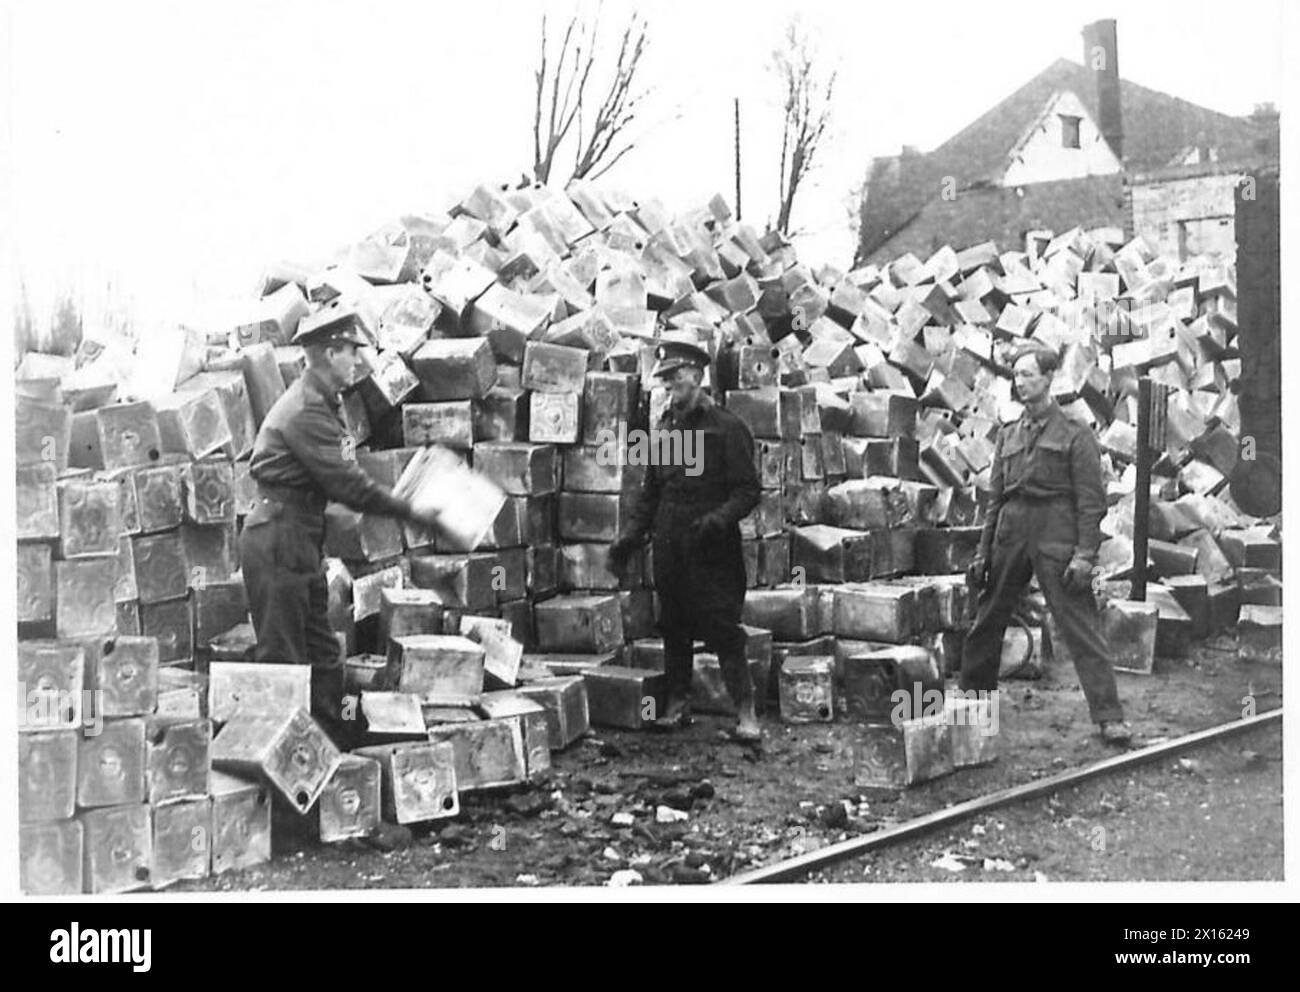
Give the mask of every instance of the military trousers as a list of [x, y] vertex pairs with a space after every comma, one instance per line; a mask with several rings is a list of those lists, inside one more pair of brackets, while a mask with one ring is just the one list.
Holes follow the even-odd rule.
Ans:
[[992, 551], [989, 575], [978, 601], [976, 616], [964, 644], [959, 685], [962, 690], [996, 690], [1005, 629], [1031, 575], [1036, 576], [1050, 612], [1070, 652], [1094, 723], [1124, 719], [1111, 662], [1111, 651], [1102, 632], [1101, 618], [1091, 589], [1067, 591], [1062, 580], [1068, 561], [1055, 546], [1045, 555], [1038, 537], [1048, 529], [1057, 507], [1036, 506], [1015, 515], [1015, 526], [1001, 526], [1009, 522], [1005, 509]]
[[666, 514], [661, 511], [652, 542], [655, 586], [660, 605], [660, 628], [663, 635], [666, 681], [670, 699], [690, 699], [695, 641], [700, 640], [718, 657], [725, 684], [736, 705], [743, 705], [755, 697], [752, 679], [745, 653], [746, 638], [740, 624], [746, 585], [745, 569], [738, 526], [730, 528], [720, 537], [710, 540], [699, 540], [689, 525], [698, 513]]
[[350, 722], [343, 720], [344, 662], [337, 637], [328, 622], [328, 595], [322, 551], [324, 532], [324, 515], [263, 499], [247, 518], [239, 541], [241, 566], [256, 637], [251, 659], [258, 662], [311, 665], [311, 714], [340, 746], [350, 745]]

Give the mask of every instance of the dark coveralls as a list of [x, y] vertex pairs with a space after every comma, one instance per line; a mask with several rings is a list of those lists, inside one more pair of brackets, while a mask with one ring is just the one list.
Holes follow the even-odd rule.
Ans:
[[[689, 700], [693, 668], [693, 640], [702, 640], [718, 657], [728, 691], [739, 705], [752, 698], [754, 691], [745, 654], [745, 636], [739, 624], [747, 585], [739, 522], [759, 503], [760, 487], [754, 463], [752, 435], [741, 420], [702, 394], [698, 404], [679, 420], [670, 406], [658, 423], [656, 430], [702, 431], [702, 445], [695, 448], [698, 465], [650, 465], [624, 535], [637, 545], [652, 530], [654, 581], [659, 601], [669, 699]], [[710, 512], [726, 523], [719, 537], [699, 537], [693, 526]]]
[[408, 505], [370, 478], [352, 456], [352, 446], [339, 415], [340, 398], [309, 368], [271, 408], [258, 432], [250, 462], [250, 474], [258, 485], [259, 501], [246, 518], [239, 545], [243, 576], [257, 639], [253, 661], [312, 665], [312, 713], [335, 740], [346, 740], [346, 728], [342, 720], [343, 668], [338, 644], [327, 618], [327, 587], [322, 552], [326, 501], [339, 501], [358, 511], [404, 516]]
[[964, 690], [996, 689], [1005, 628], [1031, 573], [1036, 575], [1048, 606], [1069, 649], [1094, 722], [1123, 720], [1107, 643], [1091, 588], [1074, 592], [1063, 587], [1063, 573], [1072, 557], [1095, 563], [1100, 542], [1100, 523], [1106, 510], [1098, 444], [1090, 429], [1069, 420], [1054, 402], [1038, 422], [1026, 414], [1000, 431], [991, 476], [991, 496], [980, 547], [990, 564], [989, 577], [979, 597], [976, 618], [966, 637], [959, 685]]

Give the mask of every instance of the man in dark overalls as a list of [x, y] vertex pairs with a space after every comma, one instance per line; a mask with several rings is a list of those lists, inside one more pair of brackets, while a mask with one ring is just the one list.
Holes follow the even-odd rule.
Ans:
[[1113, 670], [1091, 584], [1101, 536], [1099, 527], [1106, 510], [1098, 442], [1089, 428], [1069, 420], [1051, 396], [1050, 387], [1058, 363], [1056, 354], [1042, 348], [1021, 355], [1013, 365], [1014, 383], [1025, 414], [1000, 430], [990, 480], [990, 497], [980, 547], [967, 575], [970, 585], [980, 590], [976, 618], [965, 639], [959, 685], [962, 690], [996, 690], [1005, 628], [1031, 574], [1036, 575], [1047, 604], [1071, 654], [1093, 719], [1106, 742], [1126, 747], [1132, 737], [1124, 721]]
[[240, 559], [257, 640], [253, 661], [312, 665], [312, 714], [342, 747], [350, 744], [349, 724], [342, 719], [343, 667], [339, 646], [327, 618], [328, 597], [322, 552], [326, 501], [338, 501], [358, 511], [395, 516], [431, 525], [434, 519], [415, 515], [410, 505], [370, 478], [355, 460], [355, 440], [348, 435], [340, 416], [340, 391], [353, 380], [358, 364], [357, 346], [368, 344], [353, 310], [334, 304], [304, 320], [292, 343], [303, 345], [308, 367], [269, 410], [257, 434], [249, 469], [258, 489], [258, 501], [245, 520], [239, 543]]
[[718, 657], [724, 679], [740, 715], [734, 737], [747, 743], [762, 740], [755, 710], [754, 689], [745, 652], [745, 635], [739, 624], [747, 585], [739, 523], [759, 503], [760, 491], [749, 430], [738, 417], [713, 403], [700, 384], [710, 358], [705, 351], [688, 343], [668, 342], [659, 345], [654, 373], [670, 389], [671, 403], [651, 433], [651, 447], [660, 451], [655, 432], [675, 432], [682, 452], [694, 452], [695, 464], [651, 464], [625, 530], [610, 549], [611, 566], [618, 572], [652, 529], [654, 581], [660, 604], [668, 698], [659, 725], [669, 728], [689, 724], [694, 639], [701, 639]]

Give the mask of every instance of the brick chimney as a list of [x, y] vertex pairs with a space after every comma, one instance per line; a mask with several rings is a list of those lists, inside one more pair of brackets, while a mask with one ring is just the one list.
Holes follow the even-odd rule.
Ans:
[[1116, 155], [1123, 161], [1123, 134], [1117, 54], [1117, 33], [1116, 22], [1114, 18], [1096, 21], [1083, 28], [1084, 48], [1084, 66], [1092, 74], [1097, 98], [1098, 124], [1102, 134]]
[[1271, 102], [1256, 104], [1254, 110], [1248, 119], [1255, 125], [1258, 133], [1254, 141], [1254, 150], [1268, 161], [1276, 162], [1279, 156], [1280, 134], [1280, 115], [1275, 105]]

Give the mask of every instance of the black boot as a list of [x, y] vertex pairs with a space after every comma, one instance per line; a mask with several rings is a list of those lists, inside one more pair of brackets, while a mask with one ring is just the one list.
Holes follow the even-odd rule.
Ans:
[[762, 732], [757, 718], [755, 702], [755, 691], [748, 660], [742, 652], [719, 654], [719, 662], [727, 689], [737, 708], [738, 723], [731, 735], [733, 739], [746, 743], [756, 743], [762, 740]]

